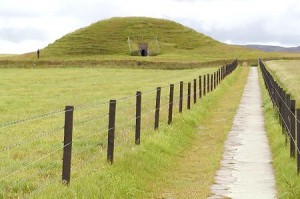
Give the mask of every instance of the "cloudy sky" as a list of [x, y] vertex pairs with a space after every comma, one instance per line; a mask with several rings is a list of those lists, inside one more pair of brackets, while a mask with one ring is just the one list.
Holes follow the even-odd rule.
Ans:
[[176, 21], [214, 38], [222, 42], [238, 44], [266, 44], [288, 46], [300, 46], [300, 0], [148, 0], [48, 0], [0, 0], [0, 53], [23, 53], [33, 51], [46, 46], [64, 35], [77, 29], [88, 25], [99, 20], [117, 16], [145, 16], [168, 19]]

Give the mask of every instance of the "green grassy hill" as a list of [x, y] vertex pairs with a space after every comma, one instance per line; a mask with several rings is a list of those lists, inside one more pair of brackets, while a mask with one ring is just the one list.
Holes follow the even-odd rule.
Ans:
[[[224, 44], [194, 30], [173, 21], [161, 19], [142, 17], [124, 17], [122, 18], [113, 18], [99, 21], [91, 25], [77, 30], [64, 36], [41, 50], [41, 59], [37, 61], [35, 52], [13, 57], [0, 59], [0, 65], [6, 65], [5, 68], [13, 65], [26, 66], [34, 60], [34, 64], [48, 66], [46, 65], [74, 66], [101, 65], [105, 64], [114, 65], [145, 65], [153, 63], [174, 64], [174, 63], [183, 64], [192, 64], [197, 65], [210, 63], [214, 64], [237, 58], [240, 60], [251, 60], [256, 63], [257, 57], [264, 58], [300, 57], [300, 54], [284, 53], [269, 53], [258, 50], [249, 49], [244, 47], [233, 45]], [[157, 55], [144, 58], [136, 56], [131, 56], [128, 43], [128, 38], [130, 38], [132, 50], [137, 51], [139, 42], [143, 40], [144, 42], [148, 43], [150, 51]]]
[[209, 47], [211, 48], [223, 46], [225, 45], [193, 30], [175, 22], [167, 20], [141, 17], [127, 17], [125, 18], [113, 18], [100, 21], [89, 26], [75, 31], [59, 39], [44, 49], [44, 53], [48, 55], [62, 56], [67, 55], [95, 55], [104, 54], [108, 55], [115, 54], [128, 54], [129, 52], [128, 42], [127, 41], [129, 36], [133, 43], [132, 48], [136, 48], [135, 44], [142, 39], [142, 35], [145, 42], [151, 43], [155, 42], [155, 37], [157, 37], [159, 45], [161, 49], [161, 54], [177, 52], [189, 50], [198, 50]]
[[137, 43], [143, 39], [150, 44], [150, 50], [157, 51], [157, 46], [152, 44], [156, 42], [155, 38], [156, 36], [159, 45], [160, 51], [159, 55], [162, 57], [182, 57], [184, 58], [195, 57], [203, 59], [213, 60], [217, 58], [226, 59], [239, 57], [245, 54], [252, 54], [263, 53], [260, 51], [247, 49], [242, 47], [224, 44], [213, 39], [192, 29], [175, 22], [169, 20], [141, 17], [126, 17], [122, 18], [113, 18], [100, 21], [89, 26], [75, 31], [59, 39], [42, 50], [45, 57], [74, 56], [117, 55], [129, 55], [128, 36], [132, 42], [131, 48], [137, 51]]

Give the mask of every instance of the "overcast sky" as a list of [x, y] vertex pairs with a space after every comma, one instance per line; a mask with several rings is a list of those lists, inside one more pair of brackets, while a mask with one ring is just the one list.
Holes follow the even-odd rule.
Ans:
[[145, 16], [168, 19], [181, 23], [224, 43], [245, 44], [266, 44], [288, 46], [300, 46], [300, 0], [147, 0], [47, 0], [0, 0], [0, 53], [23, 53], [37, 50], [39, 48], [43, 48], [66, 34], [82, 27], [87, 26], [102, 19], [118, 16]]

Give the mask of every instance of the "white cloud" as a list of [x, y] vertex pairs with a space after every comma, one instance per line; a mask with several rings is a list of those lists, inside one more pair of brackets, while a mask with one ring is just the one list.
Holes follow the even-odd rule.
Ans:
[[171, 19], [193, 28], [223, 42], [229, 41], [233, 43], [249, 43], [253, 42], [260, 43], [277, 43], [281, 45], [300, 45], [300, 39], [297, 38], [300, 33], [300, 2], [296, 0], [226, 0], [154, 0], [150, 1], [126, 0], [49, 0], [45, 1], [35, 0], [2, 0], [0, 4], [0, 38], [1, 42], [0, 53], [16, 52], [21, 53], [31, 51], [43, 47], [68, 33], [102, 19], [117, 16], [147, 16], [161, 18]]

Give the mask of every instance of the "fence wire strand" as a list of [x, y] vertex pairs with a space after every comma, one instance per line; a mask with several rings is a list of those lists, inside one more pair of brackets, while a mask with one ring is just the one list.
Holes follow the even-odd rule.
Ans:
[[14, 121], [7, 122], [2, 124], [0, 124], [0, 129], [2, 129], [17, 125], [27, 122], [29, 122], [37, 120], [42, 119], [56, 115], [67, 112], [69, 111], [64, 110], [60, 110], [58, 111], [53, 111], [49, 113], [38, 115], [31, 117], [27, 118]]
[[[296, 122], [300, 123], [300, 122], [297, 117], [289, 107], [283, 99], [280, 94], [277, 90], [273, 83], [272, 79], [268, 76], [271, 74], [266, 73], [269, 71], [265, 71], [266, 74], [262, 75], [265, 77], [267, 77], [272, 86], [272, 89], [274, 89], [279, 97], [281, 102], [281, 103], [285, 104], [286, 107], [288, 111], [292, 115]], [[294, 144], [294, 145], [297, 150], [298, 154], [300, 154], [300, 150], [295, 139], [294, 138], [291, 134], [291, 130], [285, 120], [283, 115], [281, 113], [279, 109], [279, 107], [275, 106], [280, 116], [282, 122], [287, 130], [286, 130], [289, 135], [289, 136]], [[266, 84], [269, 87], [268, 92], [270, 92], [270, 87]], [[266, 70], [266, 69], [267, 68], [263, 69]], [[270, 93], [269, 94], [270, 96]]]
[[1, 182], [10, 177], [22, 171], [38, 162], [50, 156], [56, 152], [71, 144], [72, 143], [69, 143], [67, 144], [62, 147], [60, 147], [47, 154], [36, 160], [15, 171], [11, 173], [0, 179], [0, 183]]
[[285, 105], [288, 111], [292, 114], [296, 121], [300, 123], [300, 119], [299, 121], [297, 117], [289, 107], [287, 103], [285, 101], [281, 96], [279, 92], [277, 90], [273, 83], [273, 82], [269, 76], [270, 75], [265, 75], [270, 81], [270, 82], [272, 85], [272, 87], [276, 92], [279, 97], [281, 102]]
[[19, 142], [15, 144], [7, 146], [1, 149], [0, 152], [3, 152], [11, 149], [28, 143], [34, 141], [38, 139], [46, 136], [52, 134], [56, 133], [64, 129], [64, 127], [59, 127], [61, 128], [57, 128], [50, 131], [41, 133], [31, 137], [31, 138], [28, 139], [21, 142]]

